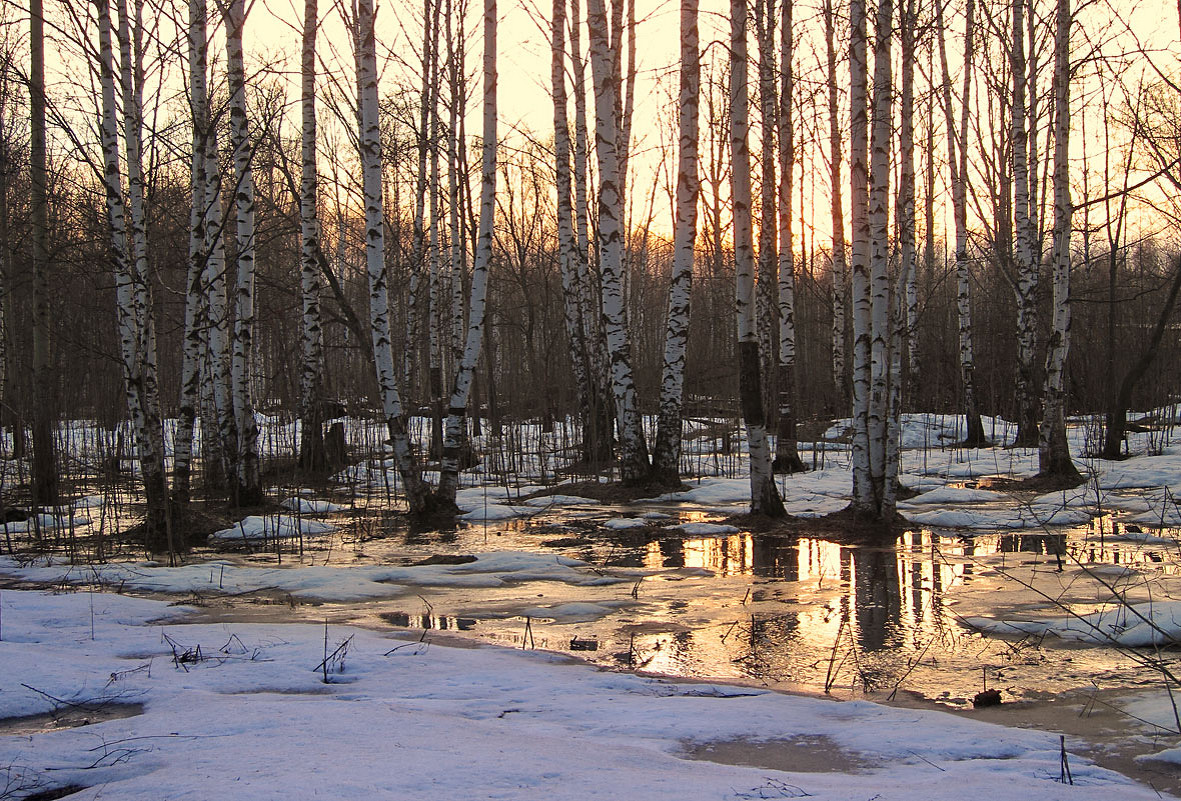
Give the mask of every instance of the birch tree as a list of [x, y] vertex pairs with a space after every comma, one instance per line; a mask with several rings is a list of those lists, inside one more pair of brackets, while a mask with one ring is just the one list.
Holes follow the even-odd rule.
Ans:
[[365, 250], [369, 291], [371, 342], [382, 411], [410, 512], [415, 515], [430, 512], [432, 504], [411, 449], [402, 401], [397, 387], [392, 347], [387, 276], [385, 260], [385, 226], [381, 171], [382, 149], [378, 113], [378, 76], [376, 60], [375, 11], [373, 0], [358, 0], [355, 38], [357, 75], [359, 139], [363, 199], [365, 210]]
[[[206, 293], [204, 274], [208, 257], [206, 226], [206, 206], [208, 198], [205, 180], [205, 157], [209, 127], [207, 76], [207, 8], [205, 0], [190, 0], [188, 6], [187, 48], [189, 64], [189, 96], [192, 131], [190, 159], [190, 212], [188, 266], [186, 280], [184, 332], [177, 430], [174, 439], [173, 497], [178, 504], [190, 501], [194, 431], [200, 394], [201, 368], [206, 349], [207, 334]], [[207, 430], [204, 436], [213, 438], [216, 432]]]
[[698, 158], [699, 123], [700, 63], [698, 24], [698, 0], [682, 0], [680, 17], [681, 51], [680, 56], [679, 127], [675, 220], [674, 227], [673, 257], [662, 373], [660, 409], [656, 442], [653, 455], [653, 477], [656, 482], [668, 485], [679, 485], [683, 408], [684, 374], [692, 283], [698, 200], [700, 189]]
[[865, 0], [849, 0], [850, 26], [850, 191], [852, 240], [850, 251], [852, 313], [853, 317], [852, 420], [853, 512], [858, 515], [876, 516], [876, 506], [870, 472], [871, 460], [868, 429], [870, 401], [871, 314], [869, 241], [870, 237], [868, 181], [869, 157], [867, 25]]
[[750, 463], [751, 513], [777, 518], [787, 516], [774, 481], [763, 407], [758, 337], [756, 322], [749, 148], [748, 139], [747, 35], [745, 0], [730, 0], [730, 137], [732, 164], [731, 185], [733, 212], [737, 331], [739, 358], [739, 395], [747, 436]]
[[484, 335], [485, 313], [489, 266], [491, 261], [495, 207], [497, 136], [497, 0], [484, 0], [483, 107], [482, 157], [479, 230], [472, 269], [469, 321], [463, 356], [457, 368], [450, 395], [444, 438], [436, 503], [439, 508], [454, 508], [458, 481], [460, 452], [466, 430], [466, 409]]
[[780, 48], [781, 60], [780, 71], [782, 86], [780, 90], [777, 116], [779, 177], [778, 190], [778, 338], [778, 415], [775, 459], [773, 465], [774, 471], [791, 473], [804, 471], [805, 467], [798, 453], [796, 426], [797, 375], [796, 370], [795, 271], [792, 205], [793, 180], [795, 161], [795, 132], [792, 111], [795, 89], [793, 54], [794, 29], [793, 18], [794, 0], [781, 0]]
[[125, 0], [117, 1], [123, 115], [124, 155], [127, 168], [126, 202], [119, 160], [119, 143], [115, 93], [115, 68], [109, 9], [104, 2], [97, 2], [101, 95], [101, 142], [103, 154], [103, 178], [115, 276], [119, 340], [128, 409], [143, 477], [147, 512], [144, 526], [148, 548], [166, 547], [171, 555], [175, 551], [169, 516], [168, 486], [164, 470], [163, 424], [159, 404], [155, 346], [154, 311], [148, 284], [147, 252], [141, 148], [142, 90], [143, 79], [139, 47], [133, 53], [130, 16]]
[[892, 69], [891, 56], [893, 0], [879, 0], [875, 23], [873, 99], [870, 149], [871, 153], [868, 222], [870, 231], [871, 377], [868, 422], [870, 466], [869, 477], [873, 490], [875, 516], [881, 520], [893, 517], [896, 486], [886, 479], [891, 470], [888, 464], [891, 410], [889, 404], [890, 387], [894, 379], [891, 368], [895, 365], [890, 348], [892, 318], [889, 266], [890, 247], [888, 210], [890, 178]]
[[602, 293], [602, 313], [609, 359], [619, 438], [621, 482], [627, 486], [637, 486], [647, 481], [650, 468], [631, 366], [630, 341], [624, 312], [623, 273], [623, 200], [617, 147], [618, 127], [616, 118], [619, 72], [609, 46], [607, 15], [603, 0], [588, 0], [587, 22], [594, 89], [596, 122], [595, 143], [599, 176], [598, 199], [598, 240]]
[[964, 56], [964, 72], [958, 130], [954, 119], [950, 78], [941, 8], [937, 6], [940, 57], [942, 69], [942, 93], [951, 179], [955, 241], [956, 302], [962, 402], [967, 424], [966, 436], [963, 444], [967, 447], [982, 447], [986, 442], [976, 396], [974, 343], [972, 330], [971, 263], [968, 252], [967, 190], [968, 170], [968, 128], [971, 100], [971, 70], [974, 51], [974, 0], [968, 0], [965, 11]]
[[234, 169], [234, 200], [236, 247], [236, 283], [234, 297], [235, 316], [231, 372], [233, 407], [237, 433], [237, 455], [234, 497], [236, 505], [255, 506], [263, 500], [258, 448], [258, 430], [254, 412], [251, 381], [255, 319], [255, 190], [252, 166], [252, 150], [246, 104], [243, 36], [246, 19], [245, 0], [229, 0], [225, 13], [227, 64], [229, 91], [230, 135]]
[[318, 181], [316, 144], [317, 132], [316, 109], [316, 36], [319, 24], [317, 0], [305, 0], [301, 56], [301, 173], [300, 196], [301, 246], [301, 298], [302, 304], [300, 396], [301, 435], [299, 456], [301, 468], [314, 473], [322, 472], [327, 466], [322, 422], [321, 385], [323, 373], [323, 339], [320, 309], [320, 273], [317, 255], [320, 246], [317, 207]]
[[1070, 282], [1071, 259], [1070, 250], [1072, 208], [1069, 180], [1070, 78], [1069, 41], [1072, 17], [1069, 0], [1056, 0], [1054, 52], [1054, 122], [1053, 191], [1054, 196], [1052, 326], [1046, 360], [1046, 381], [1043, 417], [1039, 431], [1039, 475], [1077, 481], [1081, 479], [1071, 459], [1065, 426], [1065, 379], [1066, 359], [1069, 352], [1071, 323]]
[[824, 0], [822, 8], [824, 20], [827, 69], [827, 79], [832, 239], [831, 260], [832, 310], [832, 377], [839, 398], [844, 401], [847, 385], [845, 349], [846, 325], [846, 306], [845, 297], [847, 278], [846, 252], [844, 230], [845, 226], [841, 187], [843, 182], [841, 169], [843, 156], [842, 136], [839, 121], [839, 112], [835, 31], [832, 0]]
[[1031, 189], [1036, 186], [1036, 177], [1030, 168], [1028, 155], [1030, 138], [1026, 132], [1027, 88], [1027, 68], [1024, 39], [1024, 0], [1013, 0], [1011, 66], [1013, 85], [1011, 108], [1012, 169], [1014, 186], [1013, 201], [1015, 291], [1017, 308], [1017, 370], [1015, 390], [1018, 430], [1015, 445], [1032, 447], [1038, 440], [1037, 403], [1035, 387], [1035, 356], [1037, 325], [1037, 304], [1038, 266], [1034, 253], [1036, 235], [1033, 219], [1035, 206], [1031, 198]]

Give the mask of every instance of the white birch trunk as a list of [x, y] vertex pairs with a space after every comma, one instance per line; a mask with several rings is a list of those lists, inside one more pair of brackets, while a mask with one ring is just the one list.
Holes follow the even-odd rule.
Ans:
[[1070, 343], [1071, 314], [1070, 299], [1070, 249], [1072, 206], [1069, 183], [1070, 76], [1069, 39], [1072, 16], [1069, 0], [1057, 0], [1054, 57], [1054, 98], [1055, 102], [1053, 172], [1054, 218], [1052, 329], [1047, 351], [1044, 413], [1039, 433], [1039, 471], [1041, 475], [1077, 480], [1080, 476], [1071, 459], [1065, 430], [1065, 372]]
[[458, 482], [460, 453], [466, 430], [466, 409], [483, 339], [489, 266], [491, 261], [495, 206], [497, 134], [497, 0], [484, 0], [483, 131], [479, 230], [472, 270], [469, 322], [463, 356], [457, 369], [451, 392], [445, 430], [437, 498], [440, 506], [454, 507]]
[[625, 300], [623, 289], [623, 203], [616, 140], [618, 132], [616, 117], [616, 101], [619, 79], [608, 44], [607, 18], [603, 0], [589, 0], [587, 21], [594, 88], [596, 117], [596, 151], [599, 175], [599, 219], [598, 223], [599, 263], [601, 274], [603, 316], [619, 432], [621, 481], [626, 485], [637, 485], [646, 481], [650, 472], [646, 445], [631, 368], [630, 345], [624, 312]]
[[869, 153], [868, 106], [867, 22], [865, 0], [850, 0], [850, 132], [851, 258], [851, 295], [853, 311], [853, 363], [852, 367], [853, 409], [852, 465], [853, 477], [852, 506], [855, 514], [876, 517], [877, 507], [871, 476], [869, 420], [871, 379], [870, 360], [871, 356], [870, 235], [868, 183]]
[[107, 213], [110, 226], [118, 308], [118, 328], [129, 415], [138, 451], [147, 502], [146, 537], [149, 550], [165, 546], [171, 555], [174, 550], [169, 522], [167, 483], [164, 471], [163, 428], [159, 405], [155, 357], [155, 338], [152, 303], [148, 285], [147, 252], [140, 150], [142, 103], [140, 63], [138, 47], [133, 61], [130, 20], [125, 0], [118, 0], [118, 10], [125, 156], [128, 170], [127, 196], [130, 206], [130, 222], [120, 172], [114, 84], [114, 62], [109, 11], [105, 4], [98, 7], [101, 93], [101, 129]]
[[593, 430], [590, 377], [587, 358], [583, 316], [583, 291], [580, 271], [585, 269], [575, 236], [574, 208], [572, 198], [573, 180], [565, 71], [566, 51], [566, 0], [554, 0], [552, 7], [551, 83], [554, 108], [555, 177], [558, 254], [562, 285], [566, 332], [583, 433], [583, 456], [588, 462], [592, 460], [593, 449], [587, 439]]
[[783, 82], [778, 105], [778, 158], [779, 164], [778, 207], [778, 310], [779, 314], [778, 409], [776, 452], [773, 467], [778, 472], [801, 472], [806, 468], [799, 456], [796, 439], [796, 349], [794, 251], [792, 196], [795, 160], [795, 134], [792, 108], [795, 92], [793, 56], [793, 10], [794, 0], [781, 0], [781, 62], [780, 73]]
[[[916, 180], [914, 130], [915, 29], [916, 21], [915, 0], [906, 0], [902, 5], [902, 18], [900, 22], [901, 58], [901, 98], [899, 144], [900, 171], [897, 203], [898, 233], [902, 275], [906, 280], [900, 280], [898, 294], [900, 301], [898, 306], [901, 331], [898, 346], [905, 346], [906, 362], [909, 368], [904, 389], [913, 389], [913, 366], [917, 364], [916, 330], [917, 290], [915, 279], [917, 254], [916, 233]], [[898, 391], [900, 405], [903, 386], [891, 387]], [[901, 359], [903, 353], [897, 352], [894, 357]]]
[[318, 190], [316, 96], [316, 37], [319, 24], [317, 0], [305, 0], [301, 57], [301, 174], [300, 197], [301, 249], [300, 259], [302, 312], [301, 341], [300, 401], [301, 433], [299, 455], [301, 467], [315, 474], [327, 468], [322, 427], [321, 388], [324, 367], [322, 326], [320, 308], [321, 283], [317, 255], [320, 248], [317, 203]]
[[1017, 332], [1017, 370], [1015, 394], [1018, 426], [1017, 445], [1032, 446], [1037, 440], [1037, 406], [1035, 387], [1035, 350], [1036, 346], [1038, 266], [1034, 257], [1035, 231], [1032, 218], [1030, 169], [1028, 161], [1028, 135], [1026, 130], [1027, 72], [1024, 38], [1025, 19], [1022, 0], [1012, 0], [1012, 34], [1011, 69], [1013, 84], [1011, 111], [1012, 166], [1014, 185], [1013, 209], [1014, 237], [1014, 267], [1016, 274]]
[[773, 10], [774, 0], [755, 0], [753, 18], [758, 56], [758, 95], [761, 132], [759, 165], [760, 183], [756, 294], [756, 315], [765, 411], [773, 405], [774, 397], [770, 393], [776, 379], [778, 318], [778, 282], [779, 252], [777, 247], [776, 160], [775, 128], [777, 117], [777, 98], [775, 74], [774, 34], [775, 24]]
[[942, 94], [950, 165], [955, 241], [956, 298], [961, 386], [967, 428], [964, 444], [969, 447], [980, 447], [986, 442], [976, 400], [971, 291], [971, 264], [967, 248], [968, 227], [967, 218], [968, 123], [971, 100], [970, 87], [971, 65], [974, 52], [974, 1], [969, 0], [966, 8], [964, 41], [965, 75], [961, 99], [961, 113], [958, 128], [954, 119], [950, 76], [944, 35], [940, 24], [939, 45], [942, 73]]
[[190, 231], [188, 268], [186, 280], [185, 316], [177, 431], [174, 438], [173, 498], [179, 503], [188, 503], [191, 493], [191, 471], [195, 423], [200, 392], [200, 370], [206, 339], [202, 334], [207, 324], [204, 270], [208, 255], [205, 229], [207, 194], [205, 183], [205, 154], [209, 125], [207, 79], [206, 0], [190, 0], [188, 37], [189, 89], [192, 126], [192, 148], [190, 156]]
[[892, 72], [891, 65], [891, 34], [893, 5], [891, 0], [879, 0], [875, 25], [875, 38], [869, 205], [870, 250], [871, 354], [871, 377], [868, 425], [870, 472], [876, 517], [892, 516], [893, 509], [887, 507], [885, 487], [888, 409], [891, 358], [890, 347], [891, 294], [889, 280], [889, 204]]
[[825, 28], [828, 88], [829, 138], [832, 237], [831, 270], [833, 324], [832, 331], [832, 375], [838, 398], [843, 407], [847, 390], [846, 347], [846, 286], [848, 282], [844, 228], [845, 224], [841, 189], [843, 181], [841, 168], [844, 151], [839, 116], [836, 52], [832, 0], [824, 0], [823, 9]]
[[235, 178], [234, 199], [237, 268], [234, 300], [235, 316], [231, 373], [234, 416], [238, 435], [237, 472], [235, 486], [235, 503], [252, 507], [262, 500], [262, 491], [258, 449], [258, 432], [254, 412], [251, 382], [255, 317], [254, 296], [255, 274], [255, 190], [251, 163], [252, 155], [246, 106], [243, 37], [245, 21], [245, 0], [230, 0], [226, 17], [227, 76], [229, 87], [230, 134]]
[[683, 406], [684, 375], [693, 272], [698, 200], [700, 189], [698, 158], [699, 124], [700, 64], [698, 24], [698, 0], [682, 0], [680, 15], [681, 52], [680, 56], [679, 131], [672, 274], [670, 281], [657, 437], [653, 455], [653, 476], [659, 483], [670, 485], [679, 485]]
[[748, 141], [748, 114], [746, 6], [745, 0], [730, 0], [730, 139], [732, 159], [731, 181], [736, 289], [736, 315], [739, 356], [739, 393], [746, 430], [750, 463], [751, 514], [781, 517], [786, 515], [774, 480], [762, 401], [755, 303], [755, 274], [751, 204], [750, 157]]
[[384, 201], [382, 191], [382, 148], [378, 115], [378, 75], [376, 62], [375, 11], [373, 0], [358, 0], [356, 33], [359, 135], [365, 217], [365, 253], [370, 295], [370, 320], [375, 370], [385, 422], [388, 429], [397, 467], [401, 475], [410, 513], [419, 514], [429, 511], [430, 503], [411, 450], [402, 403], [397, 387], [392, 347], [384, 236]]

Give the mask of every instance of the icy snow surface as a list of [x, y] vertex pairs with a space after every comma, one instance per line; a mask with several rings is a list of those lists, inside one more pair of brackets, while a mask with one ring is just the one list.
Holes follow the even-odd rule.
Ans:
[[[759, 690], [681, 683], [597, 670], [545, 652], [491, 648], [457, 649], [362, 629], [329, 628], [304, 624], [184, 624], [183, 610], [157, 602], [106, 594], [5, 591], [0, 596], [4, 626], [0, 654], [9, 682], [0, 695], [0, 718], [51, 712], [55, 697], [75, 703], [128, 702], [144, 705], [142, 714], [77, 728], [0, 738], [0, 781], [38, 791], [72, 784], [86, 788], [72, 798], [132, 801], [239, 799], [499, 799], [569, 801], [667, 798], [682, 801], [801, 797], [832, 801], [859, 799], [1136, 801], [1156, 799], [1158, 794], [1072, 754], [1073, 787], [1059, 784], [1058, 738], [1050, 733], [1004, 728], [935, 712], [776, 694]], [[686, 745], [720, 740], [785, 741], [822, 737], [839, 768], [844, 753], [867, 767], [827, 773], [784, 772], [683, 759]]]

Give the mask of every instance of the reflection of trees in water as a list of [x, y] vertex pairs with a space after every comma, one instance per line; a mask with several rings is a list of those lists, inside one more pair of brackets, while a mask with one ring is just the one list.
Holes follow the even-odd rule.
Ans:
[[897, 553], [892, 550], [850, 548], [853, 564], [854, 584], [850, 589], [856, 612], [858, 641], [862, 649], [869, 651], [879, 650], [895, 643], [891, 641], [899, 626], [902, 606]]

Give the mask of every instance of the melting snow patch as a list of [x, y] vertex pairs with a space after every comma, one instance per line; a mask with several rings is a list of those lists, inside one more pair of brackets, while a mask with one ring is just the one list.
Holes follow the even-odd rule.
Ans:
[[209, 544], [229, 544], [246, 541], [250, 542], [273, 538], [286, 538], [327, 533], [334, 530], [334, 526], [325, 522], [286, 515], [274, 515], [258, 516], [247, 516], [233, 527], [215, 532], [209, 535]]
[[1028, 621], [1000, 620], [980, 617], [964, 618], [965, 623], [981, 631], [999, 634], [1021, 634], [1050, 635], [1070, 640], [1105, 645], [1117, 645], [1133, 647], [1181, 643], [1181, 602], [1149, 602], [1130, 606], [1124, 605], [1086, 615], [1037, 619]]
[[604, 521], [603, 526], [610, 529], [617, 530], [624, 530], [644, 527], [648, 525], [648, 521], [640, 518], [614, 518]]
[[694, 522], [667, 527], [674, 530], [678, 529], [690, 536], [713, 536], [729, 534], [739, 532], [738, 528], [730, 525], [710, 523], [706, 522]]
[[318, 514], [323, 514], [335, 512], [343, 510], [345, 507], [323, 500], [316, 500], [299, 497], [293, 497], [283, 500], [280, 504], [283, 508], [301, 513]]

